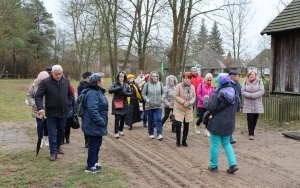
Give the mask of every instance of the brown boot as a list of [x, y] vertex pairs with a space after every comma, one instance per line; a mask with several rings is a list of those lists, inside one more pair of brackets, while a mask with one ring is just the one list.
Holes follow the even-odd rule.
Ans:
[[52, 154], [49, 159], [51, 160], [49, 161], [55, 161], [57, 158], [57, 154]]

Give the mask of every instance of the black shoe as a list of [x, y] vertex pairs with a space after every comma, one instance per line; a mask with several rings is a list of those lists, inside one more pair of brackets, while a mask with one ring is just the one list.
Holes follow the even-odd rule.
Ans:
[[188, 145], [185, 141], [183, 144], [182, 142], [182, 146], [188, 147]]
[[129, 130], [132, 130], [132, 126], [131, 127], [130, 125]]
[[143, 127], [147, 127], [146, 123], [143, 123]]
[[227, 173], [232, 174], [238, 170], [238, 166], [236, 165], [232, 165], [227, 171]]
[[209, 166], [208, 169], [210, 171], [216, 173], [218, 173], [218, 167], [215, 167], [213, 168]]
[[70, 139], [66, 139], [66, 143], [69, 144], [70, 143]]
[[176, 143], [176, 146], [179, 147], [182, 145], [180, 143]]
[[232, 144], [235, 144], [236, 142], [237, 141], [233, 140], [229, 142]]

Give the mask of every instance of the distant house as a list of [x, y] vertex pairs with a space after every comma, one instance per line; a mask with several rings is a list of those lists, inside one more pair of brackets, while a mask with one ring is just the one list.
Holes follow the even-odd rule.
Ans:
[[257, 71], [259, 75], [263, 74], [264, 75], [270, 75], [270, 49], [265, 49], [254, 58], [247, 64], [247, 71], [253, 70]]
[[193, 66], [196, 62], [198, 68], [201, 68], [201, 72], [202, 76], [204, 76], [208, 73], [212, 73], [215, 76], [219, 74], [221, 72], [223, 72], [226, 67], [222, 62], [223, 58], [218, 52], [208, 47], [205, 47], [205, 48], [197, 53], [197, 54], [190, 57], [189, 58], [189, 64], [193, 64]]
[[271, 69], [270, 76], [270, 85], [269, 87], [270, 93], [277, 93], [294, 94], [299, 95], [300, 87], [300, 10], [300, 0], [293, 0], [267, 27], [261, 32], [262, 36], [264, 34], [271, 35], [271, 40], [270, 65]]
[[231, 63], [228, 67], [229, 70], [237, 70], [243, 74], [246, 72], [247, 67], [243, 61], [239, 60], [233, 60], [232, 65]]

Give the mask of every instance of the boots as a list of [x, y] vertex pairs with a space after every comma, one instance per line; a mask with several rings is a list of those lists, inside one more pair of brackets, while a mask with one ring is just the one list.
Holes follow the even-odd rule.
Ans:
[[44, 145], [48, 147], [49, 147], [49, 141], [48, 136], [44, 136], [43, 138], [44, 142]]
[[176, 130], [176, 146], [179, 147], [181, 146], [181, 141], [180, 143], [181, 137], [181, 122], [175, 121], [173, 121], [174, 126], [175, 124]]

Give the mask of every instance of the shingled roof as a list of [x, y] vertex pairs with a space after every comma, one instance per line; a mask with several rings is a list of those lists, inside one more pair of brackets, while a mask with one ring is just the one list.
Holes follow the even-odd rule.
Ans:
[[266, 68], [270, 67], [270, 49], [265, 49], [260, 53], [247, 64], [248, 68], [250, 66], [261, 68], [259, 67]]
[[294, 0], [274, 19], [261, 33], [261, 35], [266, 34], [283, 31], [296, 29], [300, 29], [300, 0]]

